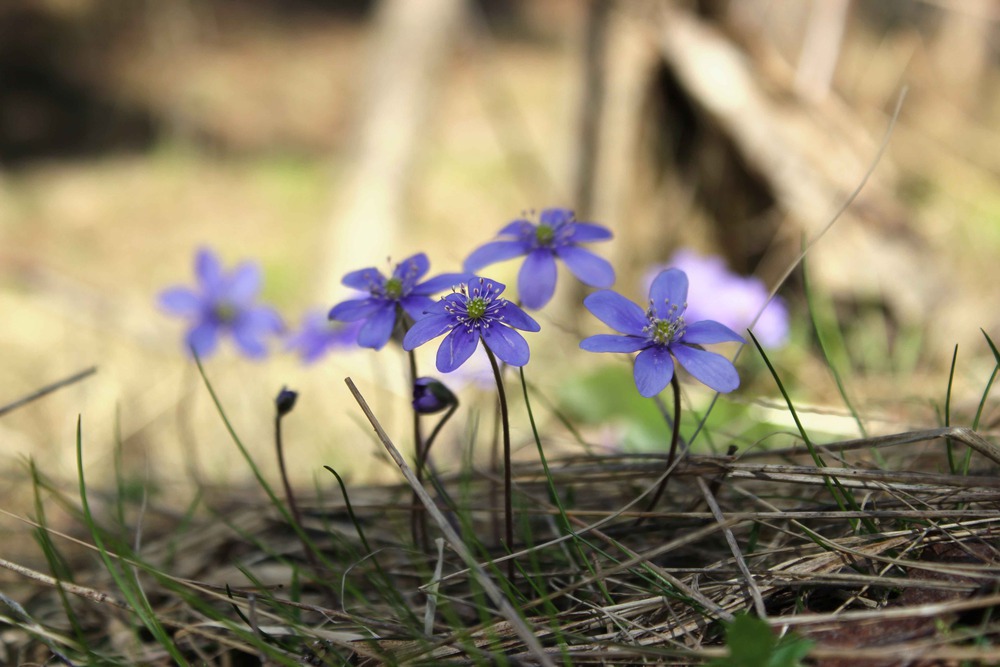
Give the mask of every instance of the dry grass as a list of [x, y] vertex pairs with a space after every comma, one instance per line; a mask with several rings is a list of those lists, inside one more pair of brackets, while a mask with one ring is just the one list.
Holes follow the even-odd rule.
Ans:
[[[495, 565], [504, 553], [495, 543], [494, 474], [477, 467], [441, 476], [423, 497], [446, 540], [426, 554], [409, 540], [409, 485], [349, 488], [350, 507], [333, 491], [303, 504], [305, 541], [323, 564], [312, 572], [288, 513], [256, 494], [228, 494], [204, 503], [216, 517], [189, 522], [159, 514], [151, 507], [120, 525], [110, 517], [100, 535], [118, 540], [113, 568], [133, 572], [152, 612], [181, 657], [221, 664], [399, 664], [695, 664], [727, 656], [720, 623], [748, 610], [762, 617], [776, 634], [790, 631], [813, 641], [809, 664], [932, 665], [958, 661], [991, 662], [1000, 659], [992, 610], [1000, 601], [1000, 492], [998, 448], [967, 428], [943, 428], [826, 444], [815, 452], [829, 462], [817, 468], [807, 447], [729, 456], [688, 456], [671, 472], [668, 497], [655, 512], [639, 512], [637, 501], [664, 474], [661, 456], [573, 456], [537, 463], [515, 465], [519, 577], [511, 583]], [[76, 567], [61, 581], [6, 560], [0, 564], [36, 591], [22, 611], [4, 614], [13, 627], [4, 636], [8, 659], [42, 659], [57, 647], [69, 657], [85, 643], [107, 660], [165, 665], [177, 660], [142, 630], [141, 616], [105, 567]], [[969, 475], [942, 473], [948, 446], [959, 456], [974, 452]], [[50, 534], [60, 552], [99, 551], [86, 542]], [[413, 476], [372, 414], [373, 425], [406, 476]], [[77, 617], [77, 635], [67, 624], [67, 608]], [[140, 533], [155, 535], [140, 546]]]

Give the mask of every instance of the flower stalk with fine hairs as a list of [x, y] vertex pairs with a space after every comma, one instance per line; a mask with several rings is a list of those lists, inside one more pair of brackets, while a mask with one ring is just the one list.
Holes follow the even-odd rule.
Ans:
[[[517, 330], [536, 332], [540, 330], [539, 324], [516, 305], [500, 296], [505, 289], [505, 284], [478, 277], [442, 299], [427, 310], [425, 316], [412, 325], [403, 340], [403, 348], [410, 351], [443, 334], [447, 334], [439, 347], [436, 359], [437, 369], [444, 373], [453, 371], [469, 359], [481, 341], [489, 359], [494, 373], [500, 406], [504, 445], [505, 531], [507, 549], [513, 548], [513, 531], [509, 416], [505, 392], [497, 358], [510, 365], [519, 367], [528, 363], [530, 356], [528, 344]], [[513, 561], [509, 561], [508, 573], [513, 577]]]
[[[302, 519], [287, 473], [283, 448], [281, 424], [282, 419], [292, 412], [297, 401], [298, 393], [283, 387], [275, 399], [275, 441], [280, 473], [288, 504], [292, 517], [300, 530], [304, 530]], [[304, 552], [315, 572], [319, 572], [319, 565], [311, 547], [300, 535]]]
[[[416, 452], [415, 476], [422, 482], [424, 471], [428, 464], [430, 449], [444, 425], [453, 415], [459, 404], [458, 399], [448, 387], [436, 379], [428, 377], [420, 377], [413, 382], [413, 398], [412, 403], [415, 417], [418, 421], [421, 415], [431, 415], [446, 411], [421, 447]], [[426, 524], [426, 516], [422, 511], [418, 495], [414, 492], [411, 507], [411, 530], [414, 541], [426, 551], [429, 547]]]
[[[635, 360], [633, 376], [639, 393], [645, 397], [655, 397], [670, 383], [674, 392], [674, 415], [671, 446], [667, 464], [668, 470], [672, 467], [678, 444], [680, 411], [679, 386], [674, 367], [673, 357], [693, 376], [711, 388], [722, 393], [733, 391], [739, 386], [739, 376], [731, 361], [720, 355], [704, 350], [700, 345], [727, 342], [746, 342], [738, 334], [719, 322], [707, 320], [688, 323], [685, 319], [689, 283], [686, 273], [677, 269], [670, 269], [661, 272], [653, 281], [649, 293], [649, 304], [646, 310], [615, 292], [603, 290], [590, 295], [583, 301], [588, 310], [599, 319], [623, 335], [601, 334], [588, 337], [579, 344], [582, 349], [595, 352], [639, 352]], [[659, 500], [667, 481], [665, 477], [652, 498], [650, 509]]]

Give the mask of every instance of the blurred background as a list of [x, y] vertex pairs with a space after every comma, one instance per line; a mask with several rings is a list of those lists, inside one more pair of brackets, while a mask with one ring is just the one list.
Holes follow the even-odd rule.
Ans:
[[[184, 323], [157, 309], [157, 293], [174, 284], [192, 284], [196, 249], [211, 247], [227, 264], [258, 261], [266, 278], [262, 295], [294, 330], [307, 310], [328, 308], [349, 294], [339, 283], [342, 273], [427, 251], [434, 273], [456, 270], [465, 256], [521, 212], [561, 205], [614, 230], [615, 241], [593, 247], [620, 272], [615, 290], [641, 301], [643, 273], [683, 248], [723, 257], [731, 270], [776, 286], [805, 244], [819, 235], [874, 165], [874, 173], [858, 197], [780, 288], [792, 320], [789, 343], [768, 353], [817, 430], [840, 439], [859, 435], [820, 351], [818, 325], [850, 395], [873, 433], [939, 423], [954, 345], [958, 344], [953, 410], [969, 422], [995, 363], [980, 331], [1000, 335], [996, 285], [1000, 279], [1000, 3], [990, 0], [888, 0], [881, 2], [766, 0], [675, 2], [431, 0], [2, 0], [0, 15], [0, 405], [91, 365], [97, 375], [0, 418], [0, 465], [13, 498], [24, 485], [29, 456], [50, 476], [73, 483], [76, 419], [82, 415], [84, 456], [91, 482], [111, 482], [118, 450], [124, 475], [162, 493], [188, 493], [193, 484], [236, 486], [249, 478], [183, 346]], [[380, 352], [339, 350], [308, 366], [275, 341], [267, 361], [247, 361], [228, 343], [204, 365], [236, 429], [273, 480], [272, 401], [283, 385], [302, 391], [299, 405], [285, 423], [290, 473], [311, 485], [323, 463], [344, 470], [353, 481], [396, 479], [342, 382], [352, 375], [402, 446], [409, 445], [404, 357], [391, 346]], [[554, 305], [539, 314], [528, 378], [551, 405], [580, 420], [590, 439], [614, 450], [652, 408], [603, 404], [629, 378], [627, 360], [581, 353], [578, 338], [604, 329], [578, 306], [584, 292], [563, 272]], [[739, 363], [745, 386], [724, 401], [722, 434], [768, 425], [757, 437], [789, 428], [756, 350], [746, 350]], [[457, 419], [448, 438], [458, 443], [493, 414], [490, 394], [466, 376], [463, 403], [482, 407]], [[555, 445], [573, 446], [548, 407], [540, 414]], [[513, 285], [517, 263], [508, 263], [492, 275]], [[694, 406], [709, 397], [690, 386]], [[656, 447], [640, 435], [629, 446]], [[433, 345], [421, 366], [432, 369]]]

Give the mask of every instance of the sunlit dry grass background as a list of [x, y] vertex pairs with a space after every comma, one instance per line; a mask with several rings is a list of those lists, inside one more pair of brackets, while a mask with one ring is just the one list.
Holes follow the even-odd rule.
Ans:
[[[0, 419], [0, 450], [8, 510], [20, 511], [30, 496], [23, 462], [31, 456], [44, 472], [71, 485], [75, 475], [74, 430], [81, 414], [87, 472], [95, 484], [110, 481], [117, 438], [129, 476], [183, 499], [197, 476], [214, 485], [238, 485], [249, 477], [181, 344], [182, 324], [156, 310], [156, 293], [167, 285], [192, 282], [192, 255], [199, 246], [213, 247], [228, 262], [258, 260], [267, 278], [263, 296], [295, 327], [306, 309], [328, 308], [345, 294], [330, 278], [351, 269], [426, 250], [436, 271], [453, 270], [467, 253], [524, 209], [572, 204], [583, 114], [588, 21], [598, 2], [466, 3], [423, 87], [426, 103], [403, 182], [399, 226], [378, 250], [365, 243], [380, 225], [338, 231], [337, 222], [357, 205], [358, 171], [369, 146], [359, 140], [373, 109], [387, 50], [379, 38], [387, 3], [260, 2], [138, 3], [110, 0], [16, 0], [0, 7], [2, 68], [43, 67], [85, 96], [25, 96], [0, 76], [0, 104], [7, 142], [0, 156], [0, 404], [94, 364], [96, 376]], [[793, 80], [807, 46], [811, 3], [777, 1], [718, 4], [703, 20], [743, 30], [731, 39], [760, 72], [767, 89], [798, 104], [840, 109], [871, 147], [864, 159], [873, 160], [902, 88], [909, 89], [876, 178], [891, 173], [895, 233], [919, 239], [909, 266], [926, 280], [916, 284], [887, 264], [858, 261], [834, 229], [809, 258], [819, 291], [829, 288], [845, 330], [851, 365], [843, 369], [850, 391], [878, 431], [935, 423], [934, 404], [943, 402], [952, 348], [961, 344], [954, 393], [959, 414], [971, 413], [994, 364], [978, 329], [1000, 333], [997, 285], [1000, 280], [1000, 88], [997, 70], [1000, 11], [992, 2], [891, 2], [880, 11], [850, 3], [829, 89], [813, 101]], [[272, 400], [283, 384], [301, 391], [299, 407], [285, 425], [292, 477], [309, 486], [325, 463], [360, 481], [392, 476], [342, 382], [351, 374], [402, 443], [408, 442], [403, 357], [394, 349], [332, 354], [315, 366], [304, 366], [277, 346], [270, 360], [250, 363], [227, 347], [205, 364], [236, 428], [259, 461], [272, 462]], [[592, 218], [614, 229], [618, 240], [600, 249], [622, 269], [617, 290], [637, 298], [643, 261], [667, 258], [680, 243], [760, 260], [742, 268], [774, 281], [789, 254], [727, 247], [733, 238], [716, 233], [679, 185], [676, 205], [639, 187], [619, 189], [590, 203]], [[530, 379], [553, 396], [582, 364], [604, 362], [576, 350], [579, 331], [597, 332], [597, 322], [575, 317], [576, 294], [563, 279], [553, 313], [542, 313], [543, 333], [534, 337]], [[825, 366], [818, 357], [797, 279], [784, 293], [794, 312], [793, 342], [772, 357], [802, 404], [845, 414]], [[632, 51], [656, 50], [658, 3], [609, 3], [608, 94], [635, 95], [636, 82], [621, 73]], [[733, 399], [749, 402], [776, 397], [771, 380], [758, 372]], [[786, 249], [800, 245], [803, 232], [784, 217], [777, 237]], [[850, 420], [816, 414], [828, 434], [851, 437]], [[845, 190], [825, 203], [831, 217], [847, 196]], [[885, 302], [911, 304], [888, 321]], [[470, 419], [462, 418], [450, 436], [459, 438]], [[502, 280], [514, 277], [507, 265], [495, 274]]]

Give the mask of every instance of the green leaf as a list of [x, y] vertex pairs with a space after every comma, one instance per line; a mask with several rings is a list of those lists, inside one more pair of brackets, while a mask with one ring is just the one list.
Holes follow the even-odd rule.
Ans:
[[756, 617], [744, 614], [735, 617], [731, 623], [726, 624], [726, 643], [729, 649], [729, 656], [709, 663], [713, 667], [799, 667], [801, 659], [811, 650], [813, 642], [789, 634], [779, 640], [766, 622]]

